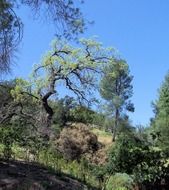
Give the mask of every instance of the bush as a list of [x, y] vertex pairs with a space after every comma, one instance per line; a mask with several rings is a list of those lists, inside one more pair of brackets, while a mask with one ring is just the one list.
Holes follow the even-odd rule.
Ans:
[[141, 157], [140, 152], [132, 152], [133, 148], [137, 147], [137, 143], [135, 141], [133, 136], [131, 137], [130, 137], [127, 135], [121, 135], [113, 146], [109, 155], [109, 161], [108, 166], [107, 168], [109, 173], [116, 172], [120, 172], [125, 173], [132, 174], [133, 170], [133, 168], [139, 161]]
[[3, 148], [2, 153], [3, 153], [3, 157], [6, 159], [10, 159], [12, 157], [13, 153], [12, 148], [13, 144], [17, 141], [19, 133], [18, 132], [17, 128], [13, 128], [15, 127], [9, 125], [5, 126], [0, 126], [0, 144], [1, 144]]
[[124, 134], [120, 135], [110, 153], [109, 158], [109, 162], [107, 168], [108, 172], [111, 174], [112, 172], [115, 173], [119, 172], [126, 173], [133, 176], [135, 182], [145, 185], [156, 184], [160, 185], [162, 180], [168, 181], [169, 176], [169, 172], [168, 155], [162, 150], [157, 147], [153, 147], [148, 141], [149, 140], [144, 139], [144, 136], [141, 136], [137, 133], [133, 133], [124, 135]]
[[147, 150], [142, 151], [144, 154], [144, 159], [138, 164], [133, 169], [133, 175], [135, 179], [137, 182], [145, 185], [148, 184], [158, 184], [160, 185], [162, 181], [166, 181], [164, 182], [168, 184], [169, 174], [169, 166], [168, 157], [162, 150], [157, 147], [149, 147], [149, 149]]
[[82, 124], [80, 124], [73, 126], [65, 128], [64, 128], [60, 134], [60, 136], [56, 143], [57, 145], [58, 150], [62, 153], [65, 158], [69, 160], [80, 159], [82, 155], [86, 154], [87, 153], [92, 153], [98, 150], [98, 143], [97, 136], [91, 132], [89, 130], [86, 126]]
[[133, 180], [128, 174], [124, 173], [116, 173], [115, 175], [111, 176], [106, 186], [106, 190], [132, 190], [134, 185], [134, 181]]

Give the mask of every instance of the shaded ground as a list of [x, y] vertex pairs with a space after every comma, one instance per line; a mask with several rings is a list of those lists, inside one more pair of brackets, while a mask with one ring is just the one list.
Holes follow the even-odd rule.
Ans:
[[88, 190], [88, 188], [84, 185], [76, 180], [66, 176], [57, 174], [53, 172], [48, 170], [44, 167], [36, 164], [17, 161], [10, 161], [8, 162], [4, 160], [0, 160], [0, 190]]

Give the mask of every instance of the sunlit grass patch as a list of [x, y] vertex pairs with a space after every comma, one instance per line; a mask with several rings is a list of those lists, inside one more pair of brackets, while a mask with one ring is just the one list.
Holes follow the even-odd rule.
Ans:
[[110, 132], [108, 132], [94, 128], [93, 130], [92, 128], [92, 132], [97, 135], [98, 139], [99, 142], [106, 146], [108, 146], [112, 145], [112, 136]]

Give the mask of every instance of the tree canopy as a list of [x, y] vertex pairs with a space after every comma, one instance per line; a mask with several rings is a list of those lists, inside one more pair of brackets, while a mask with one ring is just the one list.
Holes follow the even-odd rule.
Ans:
[[69, 90], [75, 94], [78, 98], [80, 102], [84, 102], [89, 103], [89, 98], [91, 101], [92, 93], [92, 88], [97, 86], [97, 80], [101, 72], [102, 65], [110, 61], [113, 57], [114, 53], [111, 48], [103, 48], [102, 45], [94, 40], [89, 39], [90, 40], [83, 39], [79, 41], [79, 47], [74, 47], [66, 42], [67, 41], [57, 40], [52, 43], [52, 49], [46, 53], [42, 60], [39, 64], [35, 65], [30, 82], [19, 79], [17, 80], [17, 84], [15, 89], [13, 92], [13, 96], [17, 99], [24, 99], [24, 95], [32, 96], [33, 98], [41, 103], [47, 114], [47, 123], [49, 124], [51, 120], [53, 115], [53, 111], [48, 102], [52, 95], [59, 93], [57, 89], [58, 85], [62, 84]]
[[18, 17], [17, 12], [18, 7], [23, 5], [28, 6], [32, 9], [32, 13], [37, 13], [43, 17], [48, 19], [54, 23], [56, 27], [56, 36], [63, 36], [70, 39], [73, 36], [83, 32], [85, 28], [85, 21], [81, 12], [79, 8], [75, 5], [74, 1], [70, 0], [61, 1], [59, 0], [21, 0], [17, 1], [13, 0], [0, 0], [0, 71], [1, 73], [9, 71], [10, 67], [14, 60], [13, 59], [16, 54], [15, 53], [22, 38], [23, 30], [23, 25], [22, 20]]

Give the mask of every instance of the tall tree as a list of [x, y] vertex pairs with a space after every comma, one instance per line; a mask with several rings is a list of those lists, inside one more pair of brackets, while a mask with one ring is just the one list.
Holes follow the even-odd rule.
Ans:
[[119, 124], [120, 119], [124, 111], [129, 111], [133, 112], [134, 110], [134, 106], [131, 102], [130, 99], [133, 93], [133, 87], [131, 84], [133, 78], [130, 74], [129, 68], [127, 64], [124, 60], [118, 59], [113, 59], [109, 64], [104, 67], [104, 74], [102, 79], [100, 83], [100, 91], [101, 95], [104, 99], [108, 101], [108, 105], [107, 109], [111, 116], [112, 114], [114, 118], [114, 125], [112, 129], [113, 137], [113, 141], [115, 141], [116, 134], [117, 128]]
[[52, 119], [54, 113], [52, 107], [48, 104], [51, 97], [59, 92], [57, 88], [59, 84], [63, 84], [66, 88], [72, 92], [78, 97], [79, 101], [88, 103], [91, 98], [92, 94], [92, 88], [96, 86], [96, 82], [101, 71], [101, 65], [111, 60], [113, 53], [111, 49], [107, 49], [102, 47], [100, 43], [99, 43], [94, 40], [89, 40], [83, 39], [79, 41], [80, 48], [78, 48], [68, 44], [66, 41], [58, 40], [55, 41], [51, 50], [47, 52], [40, 64], [36, 65], [33, 72], [31, 81], [27, 82], [20, 79], [17, 80], [17, 84], [13, 94], [16, 99], [24, 99], [24, 95], [32, 96], [35, 100], [39, 101], [42, 106], [46, 112], [46, 116], [43, 117], [46, 118], [46, 126], [50, 126]]
[[168, 138], [169, 134], [169, 72], [168, 72], [159, 90], [159, 96], [155, 103], [153, 104], [154, 108], [154, 110], [155, 116], [153, 120], [152, 118], [151, 126], [152, 124], [154, 131], [155, 129], [155, 134], [154, 134], [158, 140], [158, 144], [164, 149], [169, 147], [169, 142]]
[[0, 73], [6, 72], [10, 70], [10, 66], [12, 62], [12, 59], [18, 46], [18, 45], [22, 38], [23, 29], [23, 25], [20, 19], [17, 15], [17, 7], [21, 8], [21, 5], [25, 5], [32, 8], [32, 13], [38, 13], [38, 15], [42, 15], [43, 18], [48, 18], [53, 21], [57, 29], [57, 36], [63, 36], [67, 38], [71, 38], [72, 36], [83, 32], [85, 27], [85, 22], [82, 14], [79, 8], [75, 4], [73, 0], [66, 0], [62, 1], [58, 0], [21, 0], [17, 1], [13, 0], [0, 0]]

